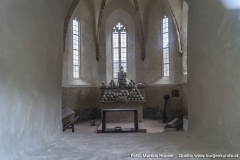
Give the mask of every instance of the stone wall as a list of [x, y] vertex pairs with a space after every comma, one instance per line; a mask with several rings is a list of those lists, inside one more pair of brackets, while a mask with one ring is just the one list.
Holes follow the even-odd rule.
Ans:
[[[101, 108], [104, 109], [137, 109], [138, 113], [138, 121], [141, 122], [143, 121], [143, 112], [142, 107], [144, 102], [138, 102], [130, 101], [126, 103], [119, 102], [115, 103], [101, 103]], [[107, 112], [106, 115], [106, 122], [134, 122], [134, 112], [132, 111], [123, 112], [125, 111], [121, 112]], [[103, 116], [103, 113], [102, 114]]]
[[[147, 104], [145, 104], [143, 108], [143, 112], [144, 118], [157, 119], [162, 119], [163, 112], [165, 103], [164, 95], [168, 94], [170, 97], [167, 103], [167, 116], [169, 120], [171, 120], [177, 117], [179, 117], [183, 116], [187, 114], [187, 109], [185, 108], [183, 108], [183, 96], [184, 98], [183, 89], [183, 85], [179, 84], [180, 85], [172, 85], [154, 86], [150, 86], [146, 87], [146, 92], [145, 90]], [[179, 97], [172, 97], [172, 90], [173, 90], [175, 89], [179, 90]]]
[[97, 118], [100, 118], [101, 115], [100, 110], [100, 106], [99, 102], [100, 96], [100, 92], [99, 88], [95, 87], [75, 87], [71, 88], [64, 88], [62, 89], [62, 93], [63, 101], [62, 99], [63, 106], [67, 106], [74, 110], [76, 112], [75, 116], [79, 115], [81, 117], [77, 120], [80, 121], [84, 121]]
[[[179, 84], [180, 85], [174, 85], [152, 86], [146, 86], [145, 90], [145, 94], [146, 102], [143, 106], [143, 117], [151, 119], [162, 119], [163, 112], [164, 106], [165, 101], [163, 97], [167, 93], [170, 97], [167, 104], [167, 115], [169, 120], [172, 120], [174, 118], [183, 116], [188, 114], [187, 107], [185, 104], [187, 101], [185, 91], [186, 93], [186, 88], [183, 89], [183, 85]], [[80, 117], [79, 121], [84, 121], [96, 118], [100, 118], [101, 114], [100, 112], [101, 106], [99, 100], [101, 96], [100, 89], [96, 87], [76, 87], [74, 88], [63, 88], [62, 92], [63, 102], [63, 106], [67, 106], [73, 109]], [[173, 88], [179, 90], [179, 97], [172, 97], [172, 92]]]

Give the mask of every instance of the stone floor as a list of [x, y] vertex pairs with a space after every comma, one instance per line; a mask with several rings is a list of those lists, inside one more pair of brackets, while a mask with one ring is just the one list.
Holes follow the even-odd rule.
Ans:
[[[96, 124], [96, 126], [91, 126], [90, 123], [91, 121], [82, 122], [78, 123], [75, 124], [75, 132], [78, 133], [97, 133], [97, 129], [100, 124], [101, 124], [101, 120], [100, 119], [96, 119], [98, 120], [95, 120]], [[156, 120], [144, 119], [143, 121], [144, 125], [144, 129], [145, 128], [147, 129], [147, 133], [159, 133], [164, 131], [164, 128], [166, 124], [159, 122], [161, 121]], [[123, 128], [132, 128], [134, 127], [134, 123], [128, 123], [130, 124], [125, 124], [125, 126], [120, 124], [116, 124], [116, 126], [121, 126]], [[71, 130], [67, 130], [64, 132], [71, 132]]]
[[[107, 160], [130, 159], [158, 159], [156, 158], [143, 158], [143, 154], [156, 154], [173, 155], [173, 158], [164, 158], [164, 160], [181, 159], [185, 160], [188, 159], [213, 159], [211, 158], [179, 158], [179, 154], [191, 155], [196, 154], [234, 154], [239, 153], [239, 149], [234, 148], [230, 146], [223, 145], [222, 143], [216, 142], [211, 138], [206, 136], [207, 135], [191, 132], [174, 132], [152, 133], [124, 133], [126, 134], [119, 133], [109, 134], [81, 133], [77, 133], [66, 132], [54, 137], [52, 140], [45, 144], [45, 146], [38, 150], [29, 153], [23, 156], [25, 158], [18, 158], [18, 160], [44, 160], [42, 159], [51, 160]], [[141, 158], [131, 158], [131, 153], [134, 157], [136, 154]]]
[[[182, 131], [178, 132], [146, 133], [115, 133], [99, 134], [93, 133], [96, 131], [96, 127], [90, 126], [89, 123], [76, 124], [76, 132], [73, 134], [70, 130], [53, 136], [51, 140], [45, 143], [37, 150], [22, 154], [15, 158], [17, 160], [103, 160], [138, 159], [162, 159], [160, 158], [143, 158], [144, 154], [157, 156], [172, 155], [172, 158], [162, 158], [165, 160], [180, 159], [187, 160], [195, 159], [193, 160], [212, 159], [212, 158], [181, 158], [178, 156], [184, 155], [188, 157], [194, 156], [194, 154], [240, 154], [240, 148], [237, 148], [225, 143], [221, 138], [211, 136], [203, 132], [188, 132]], [[146, 126], [151, 126], [150, 128], [158, 124], [157, 122], [152, 123], [152, 121], [147, 121]], [[219, 158], [224, 160], [230, 158]], [[153, 127], [151, 131], [156, 131]], [[236, 160], [240, 158], [232, 158]], [[132, 158], [136, 156], [139, 158]], [[100, 121], [96, 122], [100, 124]]]

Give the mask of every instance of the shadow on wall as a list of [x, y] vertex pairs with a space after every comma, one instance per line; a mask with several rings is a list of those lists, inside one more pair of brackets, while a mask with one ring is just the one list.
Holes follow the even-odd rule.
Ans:
[[75, 87], [73, 88], [63, 88], [62, 91], [62, 102], [63, 106], [65, 106], [69, 107], [75, 111], [76, 113], [75, 115], [81, 117], [77, 120], [80, 121], [84, 121], [97, 118], [100, 118], [100, 106], [99, 101], [101, 94], [100, 96], [100, 92], [99, 88], [95, 87]]
[[[154, 106], [156, 107], [143, 107], [143, 118], [150, 119], [159, 120], [163, 120], [163, 118], [164, 108], [159, 106]], [[186, 115], [187, 115], [187, 111], [182, 108], [172, 109], [173, 108], [169, 109], [167, 106], [167, 117], [168, 117], [167, 121], [170, 121], [174, 119], [175, 118], [180, 118]]]
[[[186, 115], [188, 115], [188, 110], [185, 102], [187, 100], [182, 100], [186, 98], [184, 93], [185, 91], [181, 83], [177, 85], [157, 86], [147, 86], [145, 91], [146, 99], [146, 103], [143, 107], [143, 114], [144, 118], [155, 119], [162, 119], [165, 102], [164, 95], [168, 94], [170, 97], [167, 103], [167, 114], [168, 120], [171, 120], [177, 117], [182, 117]], [[172, 90], [173, 90], [175, 89], [179, 90], [179, 97], [172, 97]]]
[[80, 116], [78, 120], [77, 121], [77, 122], [81, 122], [90, 120], [97, 119], [101, 118], [101, 110], [98, 108], [86, 108], [82, 110], [75, 110], [76, 114], [75, 112], [76, 116]]

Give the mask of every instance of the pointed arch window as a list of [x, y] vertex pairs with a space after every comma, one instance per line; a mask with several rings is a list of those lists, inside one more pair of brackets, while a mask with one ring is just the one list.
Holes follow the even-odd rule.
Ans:
[[113, 63], [113, 78], [117, 78], [118, 74], [117, 73], [119, 72], [120, 66], [123, 66], [124, 71], [127, 72], [127, 34], [126, 27], [120, 22], [119, 22], [113, 27], [112, 38], [112, 45]]
[[169, 20], [167, 16], [165, 14], [162, 21], [163, 28], [162, 26], [163, 30], [162, 34], [163, 32], [163, 64], [164, 72], [164, 76], [169, 76]]
[[73, 22], [73, 28], [72, 32], [73, 31], [72, 35], [73, 41], [72, 40], [73, 48], [73, 78], [75, 79], [79, 79], [80, 77], [80, 72], [79, 74], [80, 66], [80, 42], [79, 44], [80, 30], [79, 21], [76, 20], [78, 19], [74, 19]]

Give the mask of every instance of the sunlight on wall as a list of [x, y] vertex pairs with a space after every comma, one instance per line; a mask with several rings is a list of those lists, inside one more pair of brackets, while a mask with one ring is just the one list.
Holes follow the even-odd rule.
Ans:
[[232, 10], [236, 9], [240, 9], [240, 1], [238, 0], [221, 0], [222, 4], [228, 9]]

